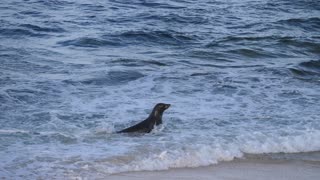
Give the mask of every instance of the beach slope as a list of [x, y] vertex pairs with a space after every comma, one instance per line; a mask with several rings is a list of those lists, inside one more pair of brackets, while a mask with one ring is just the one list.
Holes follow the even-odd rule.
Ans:
[[192, 168], [182, 168], [172, 169], [164, 171], [154, 171], [132, 172], [110, 175], [107, 179], [114, 180], [137, 180], [148, 179], [159, 180], [164, 179], [168, 180], [170, 179], [193, 180], [271, 180], [269, 179], [278, 180], [303, 180], [301, 179], [310, 180], [320, 180], [320, 162], [303, 161], [281, 160], [258, 160], [237, 160], [229, 162], [222, 162], [216, 165], [206, 167]]

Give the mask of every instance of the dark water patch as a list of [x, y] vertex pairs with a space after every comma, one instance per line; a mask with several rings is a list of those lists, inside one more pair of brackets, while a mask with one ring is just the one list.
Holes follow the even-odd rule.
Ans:
[[320, 73], [320, 60], [315, 60], [317, 61], [310, 60], [312, 61], [303, 62], [299, 64], [299, 66], [315, 71]]
[[239, 48], [241, 49], [237, 49], [225, 51], [227, 53], [233, 55], [238, 55], [243, 56], [249, 58], [271, 58], [276, 57], [273, 54], [262, 49], [259, 49], [255, 48], [256, 49], [251, 48]]
[[293, 74], [293, 75], [297, 77], [311, 79], [309, 78], [316, 77], [320, 77], [319, 75], [320, 75], [319, 73], [305, 70], [304, 69], [290, 68], [289, 69]]
[[32, 87], [43, 92], [50, 93], [51, 96], [55, 96], [53, 95], [58, 94], [62, 92], [60, 88], [59, 90], [59, 84], [55, 83], [57, 82], [51, 81], [46, 81], [48, 80], [40, 81], [40, 80], [36, 82]]
[[[205, 64], [195, 63], [187, 61], [183, 61], [186, 62], [189, 64], [200, 66], [207, 67], [213, 67], [219, 69], [229, 69], [227, 68], [236, 69], [251, 68], [263, 67], [263, 65], [223, 65], [209, 64]], [[190, 76], [194, 76], [193, 74]], [[199, 73], [201, 74], [202, 74], [204, 73]], [[197, 74], [198, 74], [198, 73], [194, 73]], [[206, 74], [205, 72], [204, 74]], [[195, 76], [197, 76], [196, 74]]]
[[127, 32], [112, 34], [104, 35], [100, 37], [96, 38], [88, 37], [83, 37], [72, 40], [58, 42], [58, 44], [65, 46], [91, 47], [95, 48], [103, 46], [120, 46], [137, 45], [137, 43], [141, 45], [144, 44], [159, 45], [180, 45], [185, 44], [187, 45], [195, 42], [195, 38], [186, 34], [172, 31], [127, 31]]
[[[237, 24], [228, 27], [228, 29], [237, 29], [235, 30], [244, 29], [249, 29], [260, 28], [262, 24], [263, 23], [258, 23], [254, 22], [256, 23], [251, 23], [243, 24], [235, 23]], [[258, 29], [261, 31], [264, 29]], [[239, 20], [238, 18], [237, 20]]]
[[85, 85], [104, 86], [108, 86], [124, 84], [138, 79], [143, 77], [145, 76], [141, 73], [136, 71], [112, 71], [110, 72], [104, 76], [97, 77], [79, 81], [69, 80], [62, 81], [68, 84], [77, 85], [80, 83]]
[[81, 37], [83, 38], [76, 38], [78, 39], [63, 41], [57, 43], [64, 46], [68, 46], [85, 47], [96, 48], [104, 46], [117, 46], [122, 45], [119, 42], [110, 40], [106, 40], [99, 38]]
[[47, 96], [45, 92], [29, 89], [7, 89], [6, 92], [10, 97], [18, 101], [19, 102], [28, 103], [33, 104], [38, 102], [43, 98], [47, 98]]
[[139, 8], [148, 7], [146, 8], [163, 9], [173, 9], [171, 10], [178, 9], [182, 9], [186, 7], [177, 4], [180, 2], [169, 2], [169, 1], [165, 3], [165, 2], [143, 1], [126, 1], [128, 0], [122, 1], [117, 0], [113, 0], [110, 2], [122, 4], [132, 5]]
[[211, 73], [193, 73], [189, 76], [206, 76], [211, 75]]
[[47, 18], [47, 19], [51, 18], [51, 15], [49, 13], [45, 13], [40, 10], [42, 9], [35, 7], [37, 8], [35, 8], [32, 10], [28, 10], [19, 12], [16, 14], [15, 15], [24, 19], [27, 19], [31, 17], [32, 18], [43, 18], [43, 19]]
[[13, 60], [17, 60], [17, 57], [28, 56], [32, 55], [31, 54], [30, 51], [27, 50], [27, 48], [21, 48], [11, 47], [1, 46], [0, 44], [0, 49], [1, 53], [0, 56], [11, 56], [15, 59]]
[[80, 85], [82, 84], [78, 81], [70, 79], [65, 80], [61, 81], [65, 84], [75, 86]]
[[[98, 120], [105, 118], [106, 115], [105, 114], [97, 113], [93, 113], [85, 114], [81, 113], [77, 114], [72, 113], [68, 114], [57, 114], [57, 117], [62, 120], [64, 121], [73, 122], [77, 122], [77, 121], [84, 123], [98, 123], [90, 120]], [[82, 122], [84, 120], [89, 120], [91, 121], [89, 122]]]
[[[125, 83], [136, 80], [144, 76], [143, 74], [135, 71], [112, 71], [108, 73], [108, 80], [110, 84], [114, 84]], [[96, 82], [93, 78], [94, 85], [95, 83], [99, 84], [100, 82], [104, 83], [102, 82], [104, 81], [100, 81], [98, 78]], [[90, 79], [88, 82], [90, 83]]]
[[174, 14], [170, 14], [162, 19], [166, 22], [172, 22], [184, 24], [189, 24], [187, 25], [193, 24], [197, 24], [202, 25], [208, 23], [209, 23], [209, 19], [200, 15], [182, 15]]
[[90, 66], [86, 64], [78, 63], [80, 64], [76, 63], [71, 63], [67, 65], [72, 69], [81, 69], [90, 68]]
[[232, 95], [238, 92], [238, 88], [234, 86], [230, 85], [223, 85], [221, 86], [213, 87], [212, 91], [210, 91], [214, 94], [230, 95]]
[[[113, 84], [112, 82], [112, 78], [108, 77], [96, 77], [98, 78], [93, 78], [81, 81], [82, 84], [91, 85], [99, 85], [97, 86], [105, 85], [109, 85]], [[113, 82], [116, 83], [116, 80]]]
[[186, 56], [189, 57], [200, 59], [213, 60], [223, 62], [234, 62], [228, 58], [227, 55], [227, 54], [217, 51], [211, 50], [192, 50], [187, 53]]
[[57, 10], [61, 10], [66, 8], [67, 7], [71, 7], [75, 5], [75, 2], [63, 0], [54, 0], [50, 1], [42, 0], [39, 0], [31, 2], [32, 6], [35, 7], [39, 8], [39, 10], [42, 9]]
[[182, 95], [184, 96], [189, 95], [193, 95], [195, 93], [199, 92], [203, 92], [203, 89], [199, 87], [195, 87], [197, 88], [182, 89], [176, 90], [172, 93]]
[[121, 9], [132, 10], [140, 9], [140, 7], [136, 6], [135, 5], [132, 1], [126, 0], [110, 0], [112, 6], [109, 8], [112, 10], [117, 10]]
[[0, 36], [8, 37], [13, 38], [30, 37], [42, 37], [46, 36], [46, 34], [40, 33], [36, 33], [29, 30], [17, 28], [10, 29], [8, 28], [0, 28]]
[[220, 39], [222, 40], [217, 40], [209, 43], [205, 45], [206, 48], [215, 47], [221, 44], [230, 43], [237, 43], [242, 42], [243, 44], [247, 44], [249, 42], [254, 42], [269, 41], [273, 41], [279, 38], [280, 37], [272, 36], [227, 36], [227, 37]]
[[320, 54], [320, 43], [313, 40], [301, 39], [296, 38], [292, 37], [284, 37], [280, 39], [278, 39], [277, 45], [281, 47], [282, 47], [286, 46], [300, 48], [295, 51], [295, 52], [299, 52], [305, 54], [305, 50], [307, 50], [309, 52], [317, 54]]
[[278, 94], [279, 97], [291, 98], [295, 98], [303, 96], [302, 95], [302, 93], [300, 91], [296, 90], [282, 90], [281, 93]]
[[315, 17], [311, 18], [305, 18], [307, 19], [299, 18], [292, 18], [284, 20], [281, 20], [277, 22], [277, 23], [281, 24], [295, 27], [305, 29], [303, 30], [310, 31], [314, 31], [318, 32], [318, 31], [320, 28], [320, 18], [318, 17]]
[[[10, 98], [8, 98], [8, 96], [3, 93], [0, 92], [0, 108], [2, 111], [6, 111], [5, 110], [7, 106], [7, 102], [8, 104], [10, 102]], [[2, 118], [1, 115], [0, 118]]]
[[290, 72], [292, 72], [293, 76], [298, 77], [296, 78], [308, 79], [312, 79], [319, 80], [320, 78], [320, 60], [316, 60], [318, 61], [309, 61], [300, 63], [297, 67], [289, 68]]
[[21, 141], [30, 141], [32, 136], [33, 135], [29, 132], [24, 130], [15, 130], [9, 131], [7, 129], [7, 132], [2, 129], [0, 131], [0, 142], [1, 142], [0, 146], [0, 150], [5, 150], [9, 147], [15, 144], [14, 141], [15, 143], [17, 139], [19, 139], [21, 143]]
[[[238, 54], [253, 58], [264, 57], [292, 57], [298, 54], [306, 55], [309, 52], [317, 54], [320, 54], [320, 43], [314, 38], [309, 38], [289, 36], [281, 36], [273, 35], [271, 36], [230, 36], [215, 40], [207, 44], [203, 47], [215, 50], [217, 54], [217, 52], [221, 52], [221, 50], [228, 49], [232, 48], [231, 53]], [[243, 46], [247, 48], [235, 49], [233, 48], [239, 46]]]
[[219, 78], [221, 74], [225, 74], [223, 72], [219, 72], [216, 71], [212, 72], [198, 72], [190, 74], [191, 79], [192, 78], [195, 78], [199, 80], [198, 82], [200, 81], [204, 83], [212, 83], [217, 84], [215, 83], [220, 83], [221, 80]]
[[11, 27], [16, 25], [12, 22], [9, 21], [11, 20], [7, 20], [4, 18], [2, 19], [0, 19], [0, 27]]
[[[253, 91], [246, 89], [248, 90], [244, 89], [240, 89], [236, 94], [236, 95], [241, 96], [249, 96], [254, 93], [253, 92]], [[247, 105], [246, 104], [242, 104], [241, 107], [247, 107]]]
[[40, 144], [55, 143], [53, 142], [64, 144], [73, 144], [77, 143], [77, 138], [71, 135], [63, 133], [56, 132], [54, 133], [41, 133], [37, 135], [33, 135], [32, 137], [32, 141], [29, 140], [24, 142], [24, 143], [29, 145], [30, 144]]
[[167, 45], [181, 45], [185, 43], [191, 43], [194, 39], [193, 37], [188, 35], [184, 33], [180, 33], [173, 31], [128, 31], [118, 35], [118, 37], [124, 41], [133, 43], [137, 42], [146, 43], [153, 43]]
[[36, 127], [41, 126], [44, 124], [48, 123], [51, 119], [51, 116], [49, 112], [45, 112], [37, 111], [39, 112], [31, 113], [26, 114], [25, 120], [26, 118], [27, 120], [30, 124], [30, 126], [32, 126], [36, 128]]
[[3, 87], [7, 85], [13, 85], [14, 84], [14, 80], [12, 78], [1, 73], [0, 74], [0, 87]]
[[290, 73], [288, 71], [286, 68], [282, 68], [266, 67], [262, 67], [260, 68], [254, 69], [253, 71], [259, 74], [263, 73], [261, 74], [273, 75], [281, 77], [288, 77]]
[[[7, 60], [3, 60], [2, 63], [3, 66], [0, 67], [0, 69], [4, 68], [4, 69], [8, 70], [24, 72], [26, 74], [43, 73], [47, 73], [47, 72], [52, 70], [52, 67], [48, 65], [41, 65], [27, 61], [23, 60], [21, 60], [25, 58], [22, 56], [16, 55], [16, 60], [11, 59], [13, 58]], [[11, 55], [10, 56], [11, 58]]]
[[221, 127], [231, 126], [234, 124], [232, 122], [224, 120], [220, 120], [219, 118], [219, 120], [217, 119], [214, 123], [216, 126]]
[[39, 15], [43, 13], [38, 11], [32, 10], [26, 10], [28, 11], [23, 11], [19, 12], [20, 14], [29, 15]]
[[63, 121], [66, 122], [74, 124], [78, 127], [82, 127], [89, 128], [97, 127], [99, 124], [101, 119], [104, 119], [106, 116], [106, 114], [96, 113], [70, 113], [66, 114], [57, 114], [57, 117]]
[[114, 63], [119, 64], [123, 66], [134, 67], [153, 66], [167, 66], [167, 64], [156, 60], [146, 60], [130, 59], [126, 59], [122, 58], [120, 59], [119, 59], [111, 61], [111, 63]]
[[169, 9], [180, 9], [185, 8], [180, 6], [175, 6], [171, 4], [172, 5], [165, 3], [149, 2], [144, 1], [138, 4], [140, 5], [148, 7], [156, 8]]
[[50, 32], [59, 33], [64, 32], [66, 31], [62, 28], [58, 27], [41, 27], [36, 25], [28, 24], [24, 24], [20, 25], [20, 27], [24, 27], [25, 28], [30, 29], [37, 32]]
[[171, 82], [178, 80], [176, 81], [186, 80], [189, 78], [186, 76], [181, 77], [173, 76], [160, 76], [162, 77], [158, 77], [154, 78], [155, 83], [156, 82], [171, 81], [173, 81]]
[[280, 5], [284, 5], [288, 7], [285, 8], [290, 8], [302, 10], [306, 11], [307, 9], [307, 11], [314, 10], [320, 10], [319, 2], [316, 0], [311, 0], [307, 1], [303, 0], [295, 0], [294, 2], [288, 1], [282, 1]]
[[151, 21], [150, 20], [154, 21], [158, 21], [163, 23], [172, 24], [173, 26], [177, 25], [180, 26], [184, 24], [189, 26], [192, 24], [198, 25], [202, 25], [210, 22], [208, 18], [201, 15], [184, 13], [184, 14], [173, 13], [161, 14], [143, 13], [142, 14], [138, 14], [136, 17], [142, 20], [142, 19], [145, 20]]
[[102, 5], [92, 4], [82, 3], [84, 4], [80, 4], [79, 6], [81, 9], [93, 12], [106, 11], [106, 7]]

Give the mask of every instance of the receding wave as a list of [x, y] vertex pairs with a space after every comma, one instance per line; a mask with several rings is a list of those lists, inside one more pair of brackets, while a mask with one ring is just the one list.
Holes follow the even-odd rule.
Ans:
[[[234, 142], [227, 143], [225, 142], [217, 142], [210, 144], [185, 145], [180, 148], [168, 147], [165, 149], [156, 151], [147, 155], [142, 155], [149, 148], [138, 149], [130, 153], [97, 160], [96, 164], [100, 165], [91, 164], [96, 168], [109, 174], [132, 171], [141, 171], [145, 170], [149, 171], [158, 170], [166, 170], [171, 168], [192, 167], [206, 166], [216, 164], [222, 161], [230, 161], [236, 158], [242, 157], [246, 154], [282, 153], [289, 153], [310, 152], [320, 150], [320, 142], [317, 141], [320, 131], [314, 131], [308, 133], [290, 137], [281, 137], [271, 136], [260, 133], [254, 135], [250, 135], [245, 133]], [[104, 164], [103, 168], [100, 164]]]

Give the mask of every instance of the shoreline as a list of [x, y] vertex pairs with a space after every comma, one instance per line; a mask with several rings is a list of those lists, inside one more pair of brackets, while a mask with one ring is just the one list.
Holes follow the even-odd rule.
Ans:
[[110, 175], [105, 179], [114, 180], [134, 180], [151, 179], [155, 180], [168, 179], [174, 179], [191, 180], [195, 179], [202, 180], [266, 180], [272, 179], [277, 180], [302, 180], [300, 179], [317, 180], [320, 178], [320, 161], [311, 162], [313, 161], [293, 160], [275, 160], [253, 159], [248, 159], [238, 159], [227, 162], [221, 162], [215, 165], [192, 168], [176, 168], [167, 170], [155, 171], [128, 172]]

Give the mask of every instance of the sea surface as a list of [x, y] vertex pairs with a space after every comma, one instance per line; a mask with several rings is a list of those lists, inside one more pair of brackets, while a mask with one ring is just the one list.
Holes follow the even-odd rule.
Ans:
[[[261, 156], [271, 153], [272, 158], [299, 159], [320, 162], [320, 4], [318, 0], [204, 0], [198, 1], [186, 0], [0, 0], [0, 179], [106, 179], [110, 174], [123, 172], [164, 170], [174, 168], [205, 166], [248, 156]], [[171, 107], [163, 115], [163, 125], [144, 135], [115, 134], [117, 130], [130, 126], [145, 119], [158, 102], [170, 103]]]

